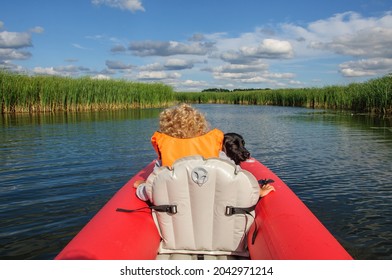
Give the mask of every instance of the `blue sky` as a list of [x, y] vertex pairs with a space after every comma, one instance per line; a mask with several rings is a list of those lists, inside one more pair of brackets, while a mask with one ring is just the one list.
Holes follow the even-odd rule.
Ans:
[[208, 88], [273, 88], [318, 87], [329, 85], [341, 85], [363, 81], [382, 76], [392, 72], [392, 0], [336, 0], [322, 1], [298, 0], [294, 1], [232, 0], [217, 1], [207, 0], [77, 0], [59, 1], [39, 0], [31, 1], [13, 0], [0, 3], [0, 67], [33, 75], [89, 76], [101, 79], [121, 79], [146, 82], [161, 82], [172, 86], [176, 91], [198, 91]]

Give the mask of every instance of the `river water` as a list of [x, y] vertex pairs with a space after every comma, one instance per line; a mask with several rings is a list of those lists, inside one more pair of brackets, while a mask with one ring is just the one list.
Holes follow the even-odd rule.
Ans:
[[[126, 181], [156, 157], [149, 141], [151, 135], [157, 129], [159, 109], [121, 111], [19, 115], [4, 115], [0, 117], [0, 259], [52, 259], [83, 226]], [[209, 105], [197, 105], [212, 125], [226, 132], [236, 132], [242, 134], [252, 155], [266, 165], [285, 181], [349, 252], [355, 259], [392, 259], [392, 133], [391, 120], [371, 118], [367, 116], [338, 113], [330, 111], [267, 106]]]

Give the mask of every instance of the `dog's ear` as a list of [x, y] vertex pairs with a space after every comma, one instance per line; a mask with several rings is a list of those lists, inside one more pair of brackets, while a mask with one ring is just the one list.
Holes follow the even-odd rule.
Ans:
[[242, 162], [247, 160], [250, 156], [250, 152], [245, 148], [245, 141], [243, 137], [239, 134], [235, 133], [226, 133], [224, 137], [223, 151], [225, 152], [227, 156], [231, 159], [238, 165]]

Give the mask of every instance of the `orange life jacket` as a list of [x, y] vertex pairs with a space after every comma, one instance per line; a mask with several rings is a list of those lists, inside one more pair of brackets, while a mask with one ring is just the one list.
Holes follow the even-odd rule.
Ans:
[[166, 134], [156, 131], [151, 138], [151, 142], [159, 158], [162, 162], [162, 166], [170, 166], [178, 159], [187, 156], [200, 155], [205, 158], [218, 157], [221, 150], [224, 136], [223, 132], [218, 129], [213, 129], [205, 134], [194, 138], [184, 138], [186, 139], [172, 137]]

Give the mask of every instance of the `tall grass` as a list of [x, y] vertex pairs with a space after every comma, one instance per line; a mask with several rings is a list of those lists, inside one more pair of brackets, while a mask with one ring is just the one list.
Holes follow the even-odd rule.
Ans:
[[292, 106], [344, 110], [386, 115], [392, 115], [392, 74], [362, 83], [355, 83], [344, 86], [328, 86], [321, 88], [284, 89], [223, 92], [174, 92], [172, 88], [163, 84], [152, 84], [131, 82], [123, 80], [96, 80], [89, 78], [73, 78], [42, 76], [30, 76], [0, 71], [1, 112], [26, 112], [99, 110], [154, 107], [163, 107], [176, 102], [242, 104]]
[[30, 76], [0, 71], [1, 112], [12, 112], [76, 111], [89, 110], [99, 110], [155, 107], [164, 106], [173, 103], [174, 97], [172, 88], [166, 85], [157, 83], [153, 84], [131, 82], [122, 80], [97, 80], [85, 77], [76, 79], [74, 78], [43, 76]]
[[392, 115], [392, 76], [389, 75], [384, 77], [367, 81], [363, 83], [355, 83], [344, 86], [328, 86], [320, 88], [282, 89], [224, 92], [175, 92], [175, 99], [181, 102], [198, 103], [215, 103], [267, 105], [290, 106], [316, 108], [344, 110], [385, 115]]

